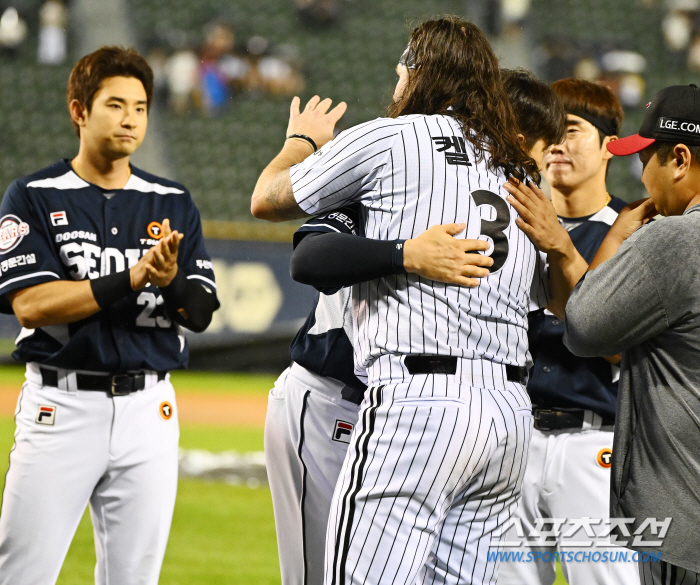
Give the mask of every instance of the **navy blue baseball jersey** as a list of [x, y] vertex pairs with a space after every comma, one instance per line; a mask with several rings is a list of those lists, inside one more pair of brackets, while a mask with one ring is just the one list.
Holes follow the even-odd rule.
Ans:
[[[333, 378], [345, 384], [342, 397], [358, 402], [357, 398], [363, 396], [366, 386], [355, 376], [352, 343], [353, 336], [352, 323], [352, 291], [349, 286], [329, 294], [319, 293], [312, 310], [306, 321], [292, 341], [290, 347], [290, 356], [292, 360], [318, 375]], [[359, 206], [345, 208], [316, 217], [306, 222], [294, 235], [295, 248], [308, 233], [331, 232], [359, 235]]]
[[[130, 269], [162, 236], [162, 221], [168, 217], [172, 228], [185, 235], [179, 246], [178, 265], [188, 279], [194, 279], [214, 293], [216, 288], [211, 261], [205, 249], [199, 213], [186, 189], [181, 185], [146, 173], [132, 166], [132, 175], [123, 189], [108, 191], [82, 180], [65, 160], [10, 184], [0, 206], [0, 292], [3, 312], [12, 312], [5, 294], [13, 291], [52, 281], [92, 279]], [[98, 372], [123, 373], [144, 370], [165, 371], [187, 367], [188, 353], [183, 331], [167, 314], [159, 288], [149, 285], [85, 319], [69, 324], [21, 330], [14, 358], [62, 368]]]
[[[530, 349], [534, 362], [527, 388], [533, 404], [543, 407], [556, 408], [579, 408], [591, 410], [604, 417], [614, 417], [616, 408], [618, 368], [603, 358], [582, 358], [574, 355], [563, 345], [564, 322], [550, 313], [540, 310], [529, 314], [529, 335]], [[586, 261], [590, 263], [621, 209], [627, 204], [614, 196], [607, 206], [592, 216], [581, 218], [560, 218], [560, 222], [568, 231], [574, 245]]]

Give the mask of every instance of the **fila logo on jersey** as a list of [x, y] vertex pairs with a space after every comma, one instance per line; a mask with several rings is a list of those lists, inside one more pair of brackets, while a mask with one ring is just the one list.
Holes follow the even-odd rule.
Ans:
[[150, 237], [154, 239], [161, 239], [163, 235], [162, 231], [162, 225], [156, 221], [152, 221], [147, 227], [147, 231]]
[[345, 421], [337, 420], [335, 422], [332, 438], [333, 441], [349, 444], [350, 442], [350, 436], [354, 426], [353, 424]]
[[57, 408], [56, 406], [46, 405], [42, 405], [40, 404], [35, 422], [39, 424], [48, 425], [54, 425], [55, 419], [55, 415]]
[[172, 406], [169, 402], [165, 401], [160, 404], [159, 410], [161, 417], [165, 420], [169, 420], [173, 414], [173, 410]]
[[12, 250], [19, 245], [24, 236], [30, 232], [30, 228], [28, 224], [22, 221], [15, 215], [6, 215], [0, 219], [0, 254], [4, 254]]
[[65, 211], [54, 212], [50, 213], [50, 217], [53, 226], [69, 225], [68, 224], [67, 216]]
[[604, 468], [610, 468], [612, 463], [612, 450], [609, 448], [604, 448], [600, 450], [597, 456], [597, 461], [598, 465]]

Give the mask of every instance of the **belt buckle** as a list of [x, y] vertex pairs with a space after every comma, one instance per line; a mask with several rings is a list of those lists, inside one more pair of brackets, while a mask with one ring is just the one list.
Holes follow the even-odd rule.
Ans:
[[[111, 377], [111, 382], [110, 389], [112, 396], [121, 396], [126, 395], [131, 393], [133, 389], [133, 383], [130, 384], [129, 381], [132, 378], [127, 374], [123, 374], [121, 375], [115, 375]], [[123, 384], [122, 388], [119, 387]]]
[[536, 409], [534, 416], [534, 428], [543, 431], [551, 431], [556, 430], [556, 423], [557, 413], [551, 410], [544, 410]]

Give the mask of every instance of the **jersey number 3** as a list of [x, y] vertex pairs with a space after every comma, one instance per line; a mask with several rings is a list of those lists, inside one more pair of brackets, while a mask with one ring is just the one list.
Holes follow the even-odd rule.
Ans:
[[488, 205], [494, 208], [496, 212], [496, 216], [495, 220], [487, 220], [481, 219], [481, 234], [487, 236], [492, 240], [494, 248], [491, 257], [495, 263], [489, 269], [492, 274], [501, 269], [506, 261], [509, 251], [509, 243], [504, 231], [510, 225], [510, 212], [507, 203], [495, 193], [484, 190], [477, 190], [472, 193], [472, 197], [477, 207], [484, 205]]

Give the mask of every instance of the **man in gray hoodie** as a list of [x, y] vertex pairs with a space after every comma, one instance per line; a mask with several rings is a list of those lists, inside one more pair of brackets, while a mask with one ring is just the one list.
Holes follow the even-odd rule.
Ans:
[[[606, 237], [584, 278], [578, 284], [567, 303], [565, 343], [573, 353], [582, 356], [622, 353], [611, 479], [611, 517], [618, 519], [617, 539], [637, 551], [642, 584], [700, 583], [700, 329], [700, 90], [694, 86], [670, 86], [660, 91], [649, 104], [639, 134], [607, 144], [611, 153], [624, 156], [638, 152], [644, 166], [642, 181], [651, 196], [624, 209]], [[649, 222], [657, 212], [667, 217]]]

